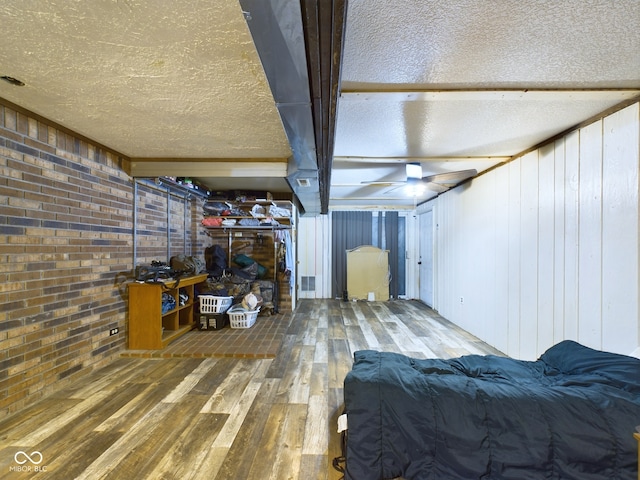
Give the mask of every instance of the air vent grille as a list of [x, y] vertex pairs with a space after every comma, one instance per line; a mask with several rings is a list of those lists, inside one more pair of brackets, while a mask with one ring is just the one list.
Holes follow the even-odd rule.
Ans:
[[302, 276], [301, 279], [301, 291], [306, 292], [311, 292], [315, 291], [315, 276]]

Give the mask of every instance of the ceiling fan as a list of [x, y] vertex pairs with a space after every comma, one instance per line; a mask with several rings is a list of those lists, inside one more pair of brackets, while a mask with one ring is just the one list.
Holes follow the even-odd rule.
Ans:
[[[465, 180], [474, 177], [478, 173], [476, 169], [469, 169], [435, 174], [423, 177], [422, 174], [422, 166], [418, 163], [406, 163], [406, 180], [402, 181], [378, 181], [360, 182], [363, 184], [377, 186], [405, 186], [407, 191], [414, 195], [418, 195], [426, 188], [440, 192], [443, 192]], [[396, 190], [392, 188], [389, 192]]]

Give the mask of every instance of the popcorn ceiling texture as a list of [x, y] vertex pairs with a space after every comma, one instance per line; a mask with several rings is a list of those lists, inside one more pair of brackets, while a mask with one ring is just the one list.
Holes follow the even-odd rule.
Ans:
[[220, 0], [213, 2], [150, 2], [138, 1], [116, 2], [42, 2], [35, 0], [11, 0], [0, 4], [0, 15], [3, 19], [3, 46], [0, 50], [0, 64], [12, 69], [1, 74], [17, 76], [27, 84], [23, 88], [0, 88], [0, 97], [33, 110], [39, 114], [131, 157], [239, 158], [247, 156], [289, 158], [291, 151], [264, 72], [239, 4], [236, 0]]
[[[540, 8], [542, 2], [535, 0], [469, 0], [459, 1], [369, 0], [349, 3], [342, 75], [342, 90], [356, 89], [382, 90], [410, 84], [412, 89], [429, 88], [587, 88], [636, 88], [640, 66], [638, 55], [640, 48], [637, 26], [640, 15], [640, 2], [633, 0], [616, 1], [602, 0], [565, 0], [553, 3], [553, 8]], [[620, 18], [637, 20], [621, 23]]]

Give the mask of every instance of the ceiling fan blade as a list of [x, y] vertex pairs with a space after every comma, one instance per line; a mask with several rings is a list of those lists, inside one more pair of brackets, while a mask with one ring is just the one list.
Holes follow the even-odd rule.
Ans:
[[388, 190], [384, 191], [384, 195], [388, 195], [399, 190], [400, 189], [405, 187], [405, 183], [403, 182], [402, 182], [390, 185], [388, 185], [393, 187]]
[[474, 177], [478, 173], [476, 169], [469, 169], [465, 170], [436, 174], [428, 176], [422, 178], [422, 182], [431, 183], [442, 185], [453, 185], [458, 183], [469, 178]]
[[386, 181], [388, 182], [382, 181], [365, 181], [361, 182], [362, 185], [379, 186], [383, 187], [386, 186], [402, 185], [406, 183], [405, 181]]
[[422, 177], [422, 169], [419, 163], [409, 163], [405, 165], [406, 175], [406, 180], [402, 181], [377, 181], [361, 182], [361, 184], [370, 185], [380, 186], [384, 186], [405, 185], [413, 181], [420, 181]]

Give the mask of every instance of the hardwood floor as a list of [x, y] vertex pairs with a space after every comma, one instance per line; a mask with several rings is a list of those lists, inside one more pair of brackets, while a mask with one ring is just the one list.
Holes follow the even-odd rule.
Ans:
[[342, 409], [342, 382], [352, 363], [352, 353], [360, 348], [393, 351], [421, 358], [450, 357], [474, 353], [500, 353], [440, 317], [430, 309], [416, 301], [371, 302], [343, 302], [335, 300], [302, 300], [293, 316], [280, 350], [275, 358], [257, 359], [218, 358], [120, 358], [108, 366], [0, 423], [0, 476], [7, 479], [31, 478], [37, 470], [47, 479], [175, 479], [336, 480], [342, 475], [331, 467], [331, 460], [340, 454], [340, 439], [336, 431], [336, 420]]

